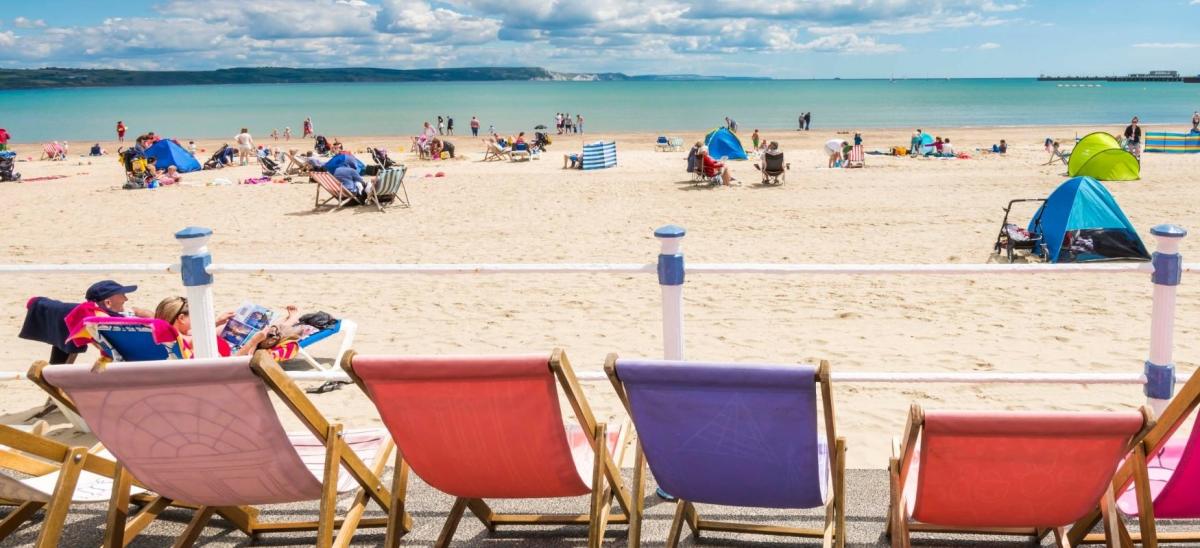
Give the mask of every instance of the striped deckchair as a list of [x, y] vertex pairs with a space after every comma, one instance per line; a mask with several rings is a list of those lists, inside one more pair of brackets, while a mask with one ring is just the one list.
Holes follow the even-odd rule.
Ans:
[[583, 145], [583, 165], [582, 169], [586, 170], [610, 168], [617, 166], [617, 158], [616, 143], [613, 141], [599, 141]]
[[[341, 184], [332, 174], [325, 172], [314, 172], [310, 174], [310, 179], [317, 183], [316, 197], [314, 209], [318, 209], [332, 201], [336, 202], [330, 211], [335, 211], [348, 204], [355, 203], [362, 205], [363, 201], [358, 197], [349, 192]], [[322, 189], [330, 196], [324, 200], [321, 201]]]
[[847, 158], [845, 167], [850, 168], [862, 168], [865, 164], [865, 155], [862, 145], [854, 145], [851, 149]]
[[406, 167], [401, 165], [397, 167], [385, 169], [381, 172], [372, 190], [371, 200], [376, 204], [380, 211], [384, 211], [386, 206], [397, 204], [407, 207], [411, 206], [403, 180], [406, 173]]
[[1200, 153], [1200, 133], [1178, 133], [1156, 132], [1147, 132], [1143, 152], [1154, 153]]

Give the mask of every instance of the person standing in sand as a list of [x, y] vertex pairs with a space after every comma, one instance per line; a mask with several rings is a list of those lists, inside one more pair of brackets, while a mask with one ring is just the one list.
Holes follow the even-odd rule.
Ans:
[[310, 117], [306, 117], [303, 123], [303, 133], [302, 137], [306, 138], [311, 136], [315, 138], [315, 135], [312, 122]]
[[118, 143], [123, 143], [125, 134], [127, 129], [123, 122], [124, 121], [118, 121], [116, 126], [116, 130], [118, 138]]
[[279, 139], [279, 134], [278, 130], [273, 128], [270, 135], [271, 136], [273, 140], [277, 142]]
[[811, 128], [811, 112], [805, 112], [804, 117], [804, 127], [805, 131], [809, 131]]
[[1125, 148], [1136, 157], [1140, 159], [1142, 138], [1142, 131], [1139, 125], [1139, 117], [1133, 117], [1129, 126], [1125, 129], [1124, 134], [1126, 142]]
[[454, 135], [454, 122], [453, 118], [447, 115], [447, 135]]
[[284, 140], [286, 141], [290, 141], [291, 136], [291, 132], [290, 127], [285, 127], [283, 134]]
[[478, 137], [478, 135], [480, 124], [479, 120], [476, 116], [472, 116], [470, 123], [470, 127], [473, 137]]
[[578, 114], [576, 116], [576, 124], [575, 128], [577, 133], [583, 134], [583, 119], [582, 115]]
[[437, 118], [437, 135], [444, 135], [444, 118], [440, 114]]
[[254, 153], [254, 143], [252, 137], [248, 132], [248, 128], [241, 128], [241, 131], [234, 139], [237, 144], [239, 159], [242, 166], [248, 165], [251, 154]]
[[1200, 111], [1196, 111], [1193, 115], [1192, 120], [1193, 127], [1192, 128], [1192, 133], [1200, 133]]

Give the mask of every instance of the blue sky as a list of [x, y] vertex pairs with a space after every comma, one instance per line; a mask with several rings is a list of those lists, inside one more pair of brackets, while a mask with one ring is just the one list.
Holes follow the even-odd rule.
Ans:
[[687, 73], [794, 78], [1034, 76], [1040, 74], [1121, 74], [1162, 68], [1200, 75], [1200, 0], [1076, 1], [1037, 2], [1030, 0], [734, 0], [125, 0], [121, 1], [57, 0], [53, 3], [7, 2], [0, 16], [0, 67], [54, 66], [144, 69], [207, 69], [240, 66], [371, 66], [393, 68], [476, 66], [539, 66], [564, 72]]

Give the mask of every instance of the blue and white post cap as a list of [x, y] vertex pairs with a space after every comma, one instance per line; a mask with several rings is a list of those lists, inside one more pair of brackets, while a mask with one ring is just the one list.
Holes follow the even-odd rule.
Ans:
[[212, 275], [208, 273], [207, 268], [211, 261], [211, 255], [206, 246], [212, 235], [212, 230], [204, 227], [188, 227], [174, 234], [182, 248], [180, 266], [184, 285], [188, 287], [210, 285], [213, 280]]

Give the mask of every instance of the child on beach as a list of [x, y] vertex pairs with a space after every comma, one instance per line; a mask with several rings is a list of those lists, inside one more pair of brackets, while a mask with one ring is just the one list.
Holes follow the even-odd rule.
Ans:
[[188, 152], [194, 156], [196, 154], [197, 150], [196, 144], [194, 140], [190, 140], [188, 144]]
[[278, 141], [279, 139], [279, 134], [277, 129], [272, 129], [270, 136], [271, 136], [274, 141]]
[[283, 134], [285, 142], [286, 141], [290, 141], [291, 135], [291, 131], [290, 127], [285, 127]]

